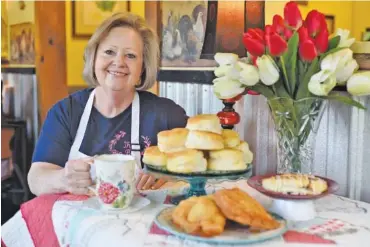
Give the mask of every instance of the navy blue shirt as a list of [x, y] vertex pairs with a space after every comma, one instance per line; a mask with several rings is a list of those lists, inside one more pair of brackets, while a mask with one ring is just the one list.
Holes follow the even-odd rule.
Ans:
[[[84, 89], [73, 94], [57, 103], [49, 110], [36, 145], [32, 162], [46, 162], [55, 164], [63, 167], [67, 161], [71, 147], [75, 138], [81, 117], [90, 94], [93, 89]], [[112, 118], [106, 118], [93, 106], [86, 131], [79, 151], [89, 156], [111, 153], [117, 153], [130, 154], [131, 150], [131, 104], [128, 108], [118, 115]], [[146, 147], [150, 146], [157, 145], [157, 134], [161, 131], [179, 127], [185, 127], [188, 118], [183, 108], [176, 104], [170, 99], [159, 97], [149, 92], [143, 91], [139, 91], [140, 101], [140, 145], [142, 155]]]

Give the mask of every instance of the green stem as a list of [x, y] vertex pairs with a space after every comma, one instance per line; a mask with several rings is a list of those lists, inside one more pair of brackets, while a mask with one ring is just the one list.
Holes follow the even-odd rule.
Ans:
[[292, 95], [292, 94], [290, 86], [288, 77], [286, 69], [285, 60], [284, 62], [284, 58], [282, 55], [280, 59], [282, 66], [282, 68], [284, 77], [285, 81], [284, 79], [286, 87], [289, 94]]

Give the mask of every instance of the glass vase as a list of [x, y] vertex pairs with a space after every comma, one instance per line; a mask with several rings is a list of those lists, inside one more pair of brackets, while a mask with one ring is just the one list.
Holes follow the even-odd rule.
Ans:
[[267, 101], [270, 108], [271, 115], [273, 119], [278, 140], [278, 154], [277, 173], [300, 173], [311, 174], [313, 170], [313, 162], [316, 137], [317, 133], [324, 110], [326, 106], [326, 100], [318, 98], [306, 98], [298, 100], [294, 100], [290, 98], [274, 98]]

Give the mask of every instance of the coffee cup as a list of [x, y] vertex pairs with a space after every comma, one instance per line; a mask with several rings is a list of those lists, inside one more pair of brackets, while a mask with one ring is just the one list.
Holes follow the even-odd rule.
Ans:
[[118, 154], [105, 154], [103, 155], [95, 156], [90, 170], [95, 171], [96, 178], [95, 179], [96, 185], [93, 190], [103, 207], [107, 209], [123, 209], [128, 207], [131, 203], [136, 190], [135, 185], [135, 172], [136, 162], [134, 157], [130, 155]]

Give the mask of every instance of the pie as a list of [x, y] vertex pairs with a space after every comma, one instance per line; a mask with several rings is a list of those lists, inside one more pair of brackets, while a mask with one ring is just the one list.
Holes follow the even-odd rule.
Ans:
[[243, 225], [249, 225], [252, 229], [267, 230], [275, 229], [279, 227], [280, 223], [271, 216], [264, 208], [261, 204], [252, 197], [245, 192], [236, 187], [232, 189], [226, 189], [218, 190], [214, 195], [214, 199], [217, 205], [225, 216], [227, 218]]
[[326, 181], [320, 178], [311, 175], [303, 174], [282, 174], [263, 179], [262, 182], [262, 186], [267, 190], [280, 193], [298, 195], [317, 195], [322, 193], [327, 190], [328, 186]]
[[186, 232], [190, 234], [199, 236], [208, 237], [219, 235], [223, 232], [226, 223], [226, 219], [217, 206], [212, 196], [202, 196], [198, 197], [192, 197], [182, 201], [179, 204], [175, 209], [172, 214], [172, 221], [178, 226]]

